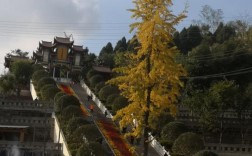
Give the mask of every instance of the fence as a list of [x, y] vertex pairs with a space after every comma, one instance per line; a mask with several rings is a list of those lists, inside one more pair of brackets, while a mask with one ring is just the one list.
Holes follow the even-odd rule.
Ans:
[[102, 103], [96, 96], [89, 88], [84, 82], [82, 79], [81, 84], [81, 86], [84, 88], [88, 95], [92, 97], [92, 99], [103, 113], [105, 113], [106, 110], [107, 112], [107, 117], [109, 118], [113, 118], [113, 116], [109, 111]]
[[252, 150], [252, 146], [251, 145], [235, 144], [224, 144], [210, 143], [206, 143], [205, 146], [205, 150], [209, 150], [213, 151], [217, 153], [221, 156], [222, 155], [231, 155], [238, 156], [242, 155], [246, 156], [247, 155], [251, 155]]
[[[81, 84], [81, 86], [85, 89], [88, 95], [92, 96], [92, 99], [97, 105], [103, 113], [106, 111], [107, 111], [108, 115], [109, 118], [113, 118], [112, 114], [108, 111], [108, 110], [96, 96], [89, 88], [82, 79]], [[156, 151], [160, 156], [162, 156], [166, 154], [168, 156], [170, 156], [170, 153], [167, 151], [165, 149], [154, 137], [155, 136], [152, 136], [149, 132], [149, 140], [151, 140], [150, 144]]]

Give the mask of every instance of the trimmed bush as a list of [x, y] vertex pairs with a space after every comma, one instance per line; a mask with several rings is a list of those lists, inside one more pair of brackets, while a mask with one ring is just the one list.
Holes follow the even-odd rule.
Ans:
[[102, 136], [100, 132], [97, 128], [96, 125], [92, 124], [86, 124], [88, 125], [84, 125], [75, 130], [71, 138], [73, 142], [83, 142], [83, 138], [86, 138], [88, 141], [89, 142], [95, 141], [97, 138], [103, 137]]
[[61, 115], [62, 119], [66, 122], [67, 122], [74, 117], [81, 117], [82, 115], [82, 113], [79, 106], [74, 105], [70, 105], [66, 107], [62, 110]]
[[58, 88], [54, 87], [52, 88], [48, 88], [44, 91], [46, 92], [41, 92], [41, 96], [43, 100], [53, 100], [55, 96], [59, 91], [60, 93], [60, 90]]
[[164, 126], [161, 132], [161, 139], [165, 142], [171, 146], [172, 146], [174, 142], [178, 137], [180, 135], [183, 133], [187, 132], [188, 130], [187, 126], [184, 124], [180, 122], [174, 121], [169, 123]]
[[76, 156], [89, 156], [93, 155], [98, 156], [106, 155], [108, 154], [105, 154], [107, 152], [103, 149], [102, 145], [96, 142], [91, 142], [88, 144], [83, 144], [77, 151]]
[[202, 139], [196, 134], [191, 132], [188, 132], [181, 134], [175, 141], [172, 147], [172, 152], [176, 155], [187, 156], [191, 156], [199, 151], [204, 149], [204, 143]]
[[54, 103], [57, 103], [60, 98], [65, 95], [68, 95], [64, 92], [61, 91], [57, 93], [54, 97]]
[[116, 98], [120, 96], [119, 94], [111, 94], [113, 95], [109, 95], [107, 99], [106, 100], [105, 106], [106, 105], [107, 106], [111, 106]]
[[49, 100], [54, 98], [55, 94], [59, 92], [60, 90], [56, 87], [54, 87], [56, 86], [52, 84], [48, 84], [44, 86], [40, 89], [40, 93], [43, 100]]
[[119, 91], [118, 88], [115, 86], [109, 85], [107, 85], [103, 87], [99, 92], [99, 99], [103, 101], [107, 101], [105, 100], [107, 99], [109, 95], [116, 94], [117, 93], [118, 95]]
[[45, 78], [41, 78], [38, 82], [37, 84], [37, 88], [40, 92], [40, 89], [45, 85], [50, 84], [55, 85], [56, 88], [56, 82], [54, 81], [55, 80], [50, 77], [43, 77]]
[[112, 105], [112, 111], [115, 113], [119, 110], [127, 106], [128, 104], [128, 100], [125, 98], [121, 96], [120, 96], [116, 98], [115, 98]]
[[37, 70], [39, 71], [35, 71], [32, 76], [32, 79], [34, 86], [37, 86], [38, 81], [42, 78], [50, 76], [49, 75], [49, 73], [44, 70]]
[[80, 144], [78, 143], [69, 143], [69, 142], [67, 139], [69, 149], [72, 156], [76, 156], [77, 151], [80, 147]]
[[96, 94], [98, 94], [102, 87], [103, 88], [105, 86], [105, 82], [103, 81], [100, 82], [95, 85], [95, 89], [94, 89]]
[[67, 128], [67, 133], [70, 134], [74, 132], [78, 127], [88, 124], [92, 124], [90, 122], [86, 120], [82, 117], [76, 117], [74, 118], [73, 118], [68, 121]]
[[79, 149], [78, 150], [77, 149], [76, 156], [91, 156], [93, 151], [89, 145], [88, 143], [83, 143]]
[[219, 155], [213, 152], [209, 151], [202, 150], [204, 151], [200, 151], [193, 155], [194, 156], [217, 156]]
[[70, 105], [80, 106], [79, 100], [74, 96], [70, 95], [65, 95], [61, 97], [58, 99], [58, 100], [55, 104], [55, 110], [56, 112], [60, 112], [65, 108]]
[[91, 88], [93, 88], [94, 89], [96, 85], [97, 84], [102, 81], [103, 81], [103, 76], [97, 74], [93, 76], [89, 79]]

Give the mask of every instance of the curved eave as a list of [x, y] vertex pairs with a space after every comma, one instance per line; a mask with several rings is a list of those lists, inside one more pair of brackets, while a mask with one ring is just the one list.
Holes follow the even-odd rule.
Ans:
[[48, 48], [50, 49], [55, 47], [55, 44], [50, 45], [52, 46], [41, 44], [43, 43], [39, 42], [39, 47]]
[[61, 44], [66, 45], [71, 47], [73, 45], [74, 41], [65, 42], [59, 41], [55, 38], [54, 39], [54, 44]]

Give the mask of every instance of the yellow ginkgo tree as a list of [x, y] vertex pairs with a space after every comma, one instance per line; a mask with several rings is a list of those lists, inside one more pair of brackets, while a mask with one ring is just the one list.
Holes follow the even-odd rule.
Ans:
[[137, 50], [137, 53], [132, 53], [128, 55], [130, 61], [128, 65], [126, 66], [114, 69], [114, 71], [118, 73], [119, 76], [110, 80], [109, 83], [118, 85], [122, 95], [128, 98], [130, 104], [126, 107], [118, 111], [114, 119], [119, 119], [121, 128], [128, 126], [132, 127], [132, 131], [127, 134], [136, 137], [144, 137], [144, 148], [143, 155], [147, 156], [148, 152], [148, 135], [151, 126], [150, 121], [150, 117], [158, 117], [162, 111], [166, 111], [174, 115], [176, 114], [176, 106], [178, 97], [183, 84], [180, 79], [181, 77], [186, 75], [186, 72], [180, 64], [176, 63], [175, 58], [178, 52], [177, 48], [174, 45], [172, 36], [175, 31], [175, 27], [185, 16], [185, 11], [175, 17], [170, 9], [172, 2], [171, 0], [132, 0], [136, 8], [129, 10], [133, 13], [132, 18], [135, 18], [137, 22], [131, 24], [131, 31], [136, 32], [136, 37], [140, 44]]

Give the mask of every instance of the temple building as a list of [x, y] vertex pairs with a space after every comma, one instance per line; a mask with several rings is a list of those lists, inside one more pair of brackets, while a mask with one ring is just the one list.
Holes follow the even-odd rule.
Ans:
[[39, 42], [39, 46], [36, 52], [33, 53], [33, 60], [35, 60], [37, 64], [38, 63], [42, 64], [45, 68], [47, 68], [50, 73], [52, 73], [53, 77], [62, 78], [60, 77], [68, 78], [69, 74], [70, 74], [75, 71], [80, 71], [84, 64], [82, 63], [84, 58], [88, 53], [88, 49], [80, 45], [74, 45], [74, 41], [71, 41], [70, 38], [55, 37], [53, 42], [43, 41]]
[[54, 118], [52, 118], [53, 106], [48, 103], [30, 99], [30, 100], [20, 98], [16, 99], [14, 98], [0, 97], [0, 152], [0, 156], [20, 155], [25, 156], [40, 156], [44, 155], [49, 156], [58, 156], [62, 155], [62, 145], [55, 140], [55, 129]]
[[29, 61], [29, 57], [24, 56], [20, 56], [10, 55], [6, 57], [5, 58], [5, 63], [4, 64], [5, 68], [9, 68], [10, 69], [13, 63], [13, 62], [20, 61]]

